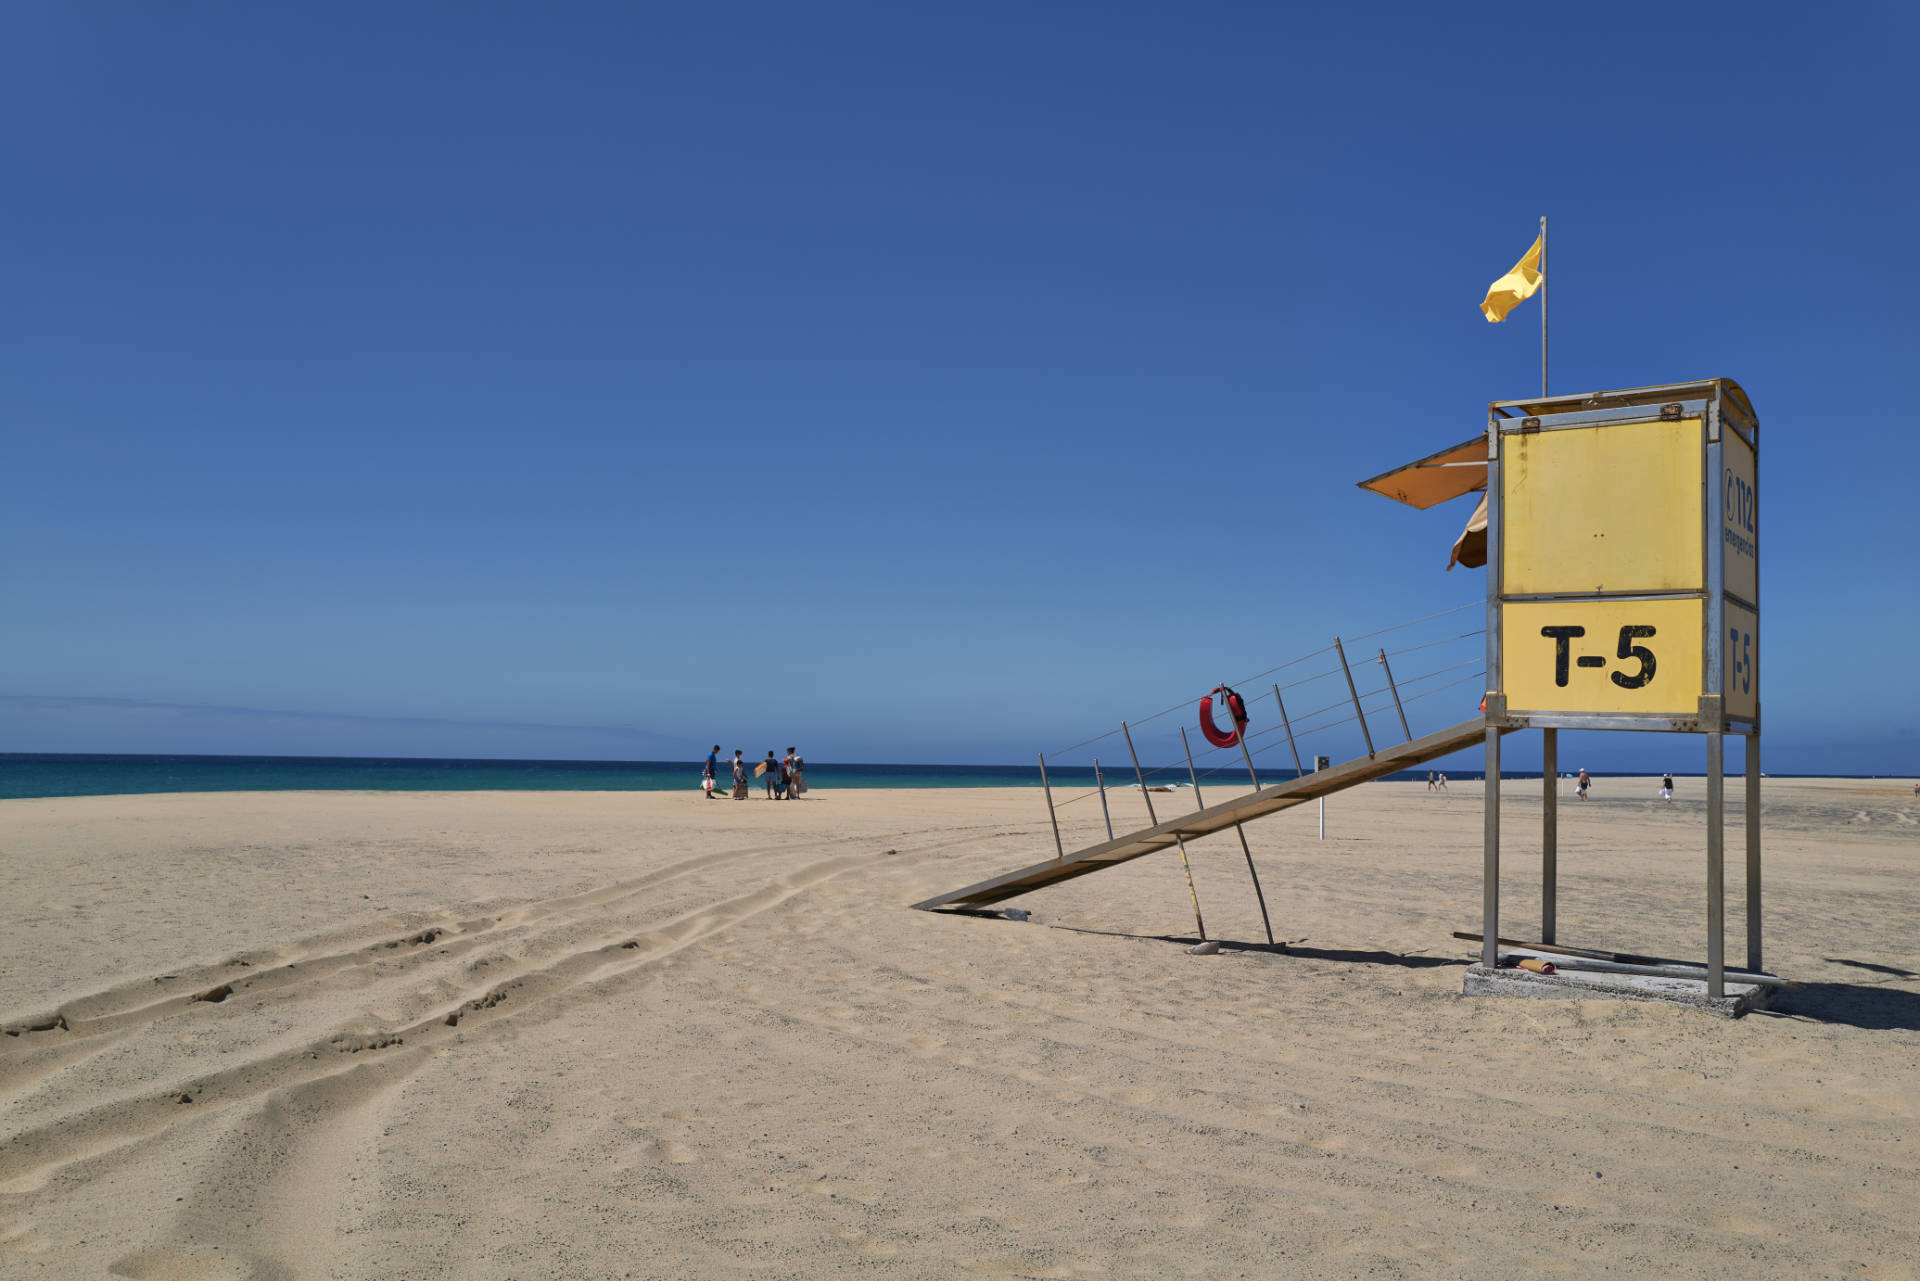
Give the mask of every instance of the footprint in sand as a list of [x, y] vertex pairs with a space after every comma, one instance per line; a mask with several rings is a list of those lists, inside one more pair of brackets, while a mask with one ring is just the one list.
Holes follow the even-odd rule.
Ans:
[[861, 1229], [854, 1227], [837, 1227], [830, 1230], [832, 1236], [848, 1245], [858, 1254], [873, 1258], [883, 1258], [893, 1256], [899, 1252], [898, 1247], [874, 1239]]
[[1040, 1266], [1024, 1259], [971, 1258], [958, 1261], [962, 1271], [979, 1275], [1056, 1279], [1095, 1274], [1090, 1269], [1069, 1265]]
[[41, 1253], [49, 1248], [50, 1240], [44, 1233], [29, 1224], [18, 1227], [2, 1230], [5, 1234], [0, 1236], [0, 1249], [11, 1253], [28, 1254]]
[[692, 1151], [677, 1141], [669, 1140], [657, 1140], [653, 1145], [654, 1153], [671, 1164], [689, 1164], [695, 1162], [698, 1158]]
[[1479, 1182], [1484, 1178], [1484, 1171], [1479, 1165], [1469, 1162], [1441, 1159], [1437, 1160], [1412, 1162], [1413, 1167], [1423, 1173], [1450, 1181]]
[[817, 1197], [871, 1206], [879, 1197], [878, 1189], [870, 1186], [836, 1183], [823, 1177], [814, 1183], [810, 1190]]

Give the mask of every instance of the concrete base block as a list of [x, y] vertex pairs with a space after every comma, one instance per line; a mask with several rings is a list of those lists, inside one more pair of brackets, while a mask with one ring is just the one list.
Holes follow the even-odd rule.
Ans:
[[1490, 969], [1482, 964], [1473, 964], [1465, 973], [1463, 993], [1472, 996], [1506, 996], [1551, 999], [1615, 999], [1664, 1002], [1695, 1008], [1734, 1019], [1751, 1010], [1767, 1008], [1775, 988], [1726, 981], [1726, 996], [1715, 1000], [1707, 996], [1705, 979], [1696, 980], [1585, 971], [1562, 971], [1548, 976], [1512, 968]]

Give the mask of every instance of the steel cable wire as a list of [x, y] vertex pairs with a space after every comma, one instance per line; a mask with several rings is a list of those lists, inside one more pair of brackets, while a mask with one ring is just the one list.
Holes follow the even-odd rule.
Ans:
[[[1483, 677], [1485, 672], [1482, 670], [1403, 699], [1403, 703], [1411, 703]], [[1253, 758], [1278, 746], [1278, 742], [1270, 743], [1255, 751], [1251, 746], [1254, 738], [1267, 736], [1280, 731], [1272, 729], [1256, 734], [1248, 734], [1244, 740], [1249, 749], [1248, 757]], [[1356, 715], [1348, 715], [1339, 719], [1316, 726], [1305, 733], [1321, 733], [1359, 720]], [[1107, 789], [1097, 787], [1055, 804], [1056, 810], [1100, 794]], [[1233, 762], [1226, 761], [1203, 772], [1195, 771], [1195, 778], [1201, 781], [1212, 778], [1233, 766]], [[1440, 669], [1411, 679], [1408, 683], [1424, 680], [1471, 664], [1463, 663]], [[1143, 777], [1150, 777], [1179, 767], [1178, 762], [1143, 772]], [[1341, 707], [1342, 703], [1336, 703], [1307, 714], [1307, 719]], [[1139, 783], [1125, 785], [1124, 791], [1139, 788]], [[1207, 754], [1226, 750], [1219, 748], [1210, 748]], [[1259, 784], [1256, 770], [1253, 778], [1257, 788]], [[1304, 771], [1298, 771], [1295, 777], [1304, 777]], [[1295, 742], [1303, 735], [1295, 735]]]
[[1368, 639], [1456, 613], [1469, 609], [1483, 606], [1485, 602], [1476, 600], [1459, 606], [1420, 618], [1397, 624], [1353, 637], [1341, 638], [1347, 642], [1354, 642]]
[[[1479, 601], [1464, 605], [1342, 640], [1348, 643], [1367, 639], [1450, 615], [1475, 606]], [[1334, 650], [1335, 646], [1325, 646], [1253, 675], [1239, 679], [1236, 684], [1246, 684]], [[1128, 729], [1147, 725], [1189, 704], [1190, 699], [1185, 699], [1140, 720], [1125, 722]], [[1058, 750], [1050, 755], [1059, 757], [1110, 737], [1121, 730], [1115, 729]], [[1286, 689], [1337, 673], [1338, 669], [1329, 669], [1329, 671], [1288, 683], [1280, 688]], [[1427, 646], [1417, 646], [1400, 652], [1407, 652]], [[1443, 641], [1434, 644], [1447, 643]]]
[[[1355, 715], [1349, 714], [1336, 720], [1322, 723], [1303, 733], [1295, 733], [1295, 743], [1306, 736], [1336, 729], [1344, 725], [1355, 724], [1359, 718]], [[1410, 703], [1479, 678], [1485, 674], [1483, 670], [1415, 695], [1407, 697], [1402, 702]], [[1267, 744], [1256, 750], [1250, 748], [1250, 755], [1256, 758], [1280, 745], [1276, 742]], [[1204, 780], [1230, 767], [1231, 761], [1212, 768], [1200, 776]], [[1322, 712], [1349, 705], [1345, 704], [1335, 704], [1319, 710]]]
[[1485, 634], [1485, 629], [1481, 628], [1454, 636], [1410, 646], [1400, 649], [1387, 651], [1389, 657], [1395, 657], [1425, 649], [1456, 642], [1476, 636], [1481, 636]]
[[[1402, 702], [1411, 703], [1479, 678], [1484, 674], [1483, 670], [1426, 691], [1404, 698]], [[1353, 714], [1348, 714], [1336, 720], [1325, 722], [1316, 726], [1302, 734], [1295, 734], [1296, 742], [1307, 734], [1320, 733], [1358, 722], [1359, 717]], [[1267, 744], [1258, 749], [1252, 749], [1251, 745], [1254, 739], [1280, 732], [1277, 728], [1248, 735], [1249, 756], [1255, 758], [1280, 745], [1276, 742]], [[1236, 762], [1226, 761], [1198, 773], [1198, 778], [1202, 781], [1213, 778], [1222, 772], [1234, 768]], [[1306, 719], [1351, 705], [1351, 699], [1342, 702], [1329, 705], [1307, 714]], [[1425, 679], [1469, 664], [1461, 664], [1424, 675], [1415, 679]], [[1179, 767], [1177, 762], [1174, 766], [1164, 766], [1148, 772], [1148, 776]], [[1386, 704], [1378, 708], [1373, 710], [1380, 711], [1385, 710]], [[1382, 688], [1371, 693], [1385, 692]], [[1129, 789], [1138, 785], [1130, 783]]]
[[1110, 737], [1120, 731], [1115, 729], [1059, 750], [1051, 754], [1057, 757], [1061, 756]]

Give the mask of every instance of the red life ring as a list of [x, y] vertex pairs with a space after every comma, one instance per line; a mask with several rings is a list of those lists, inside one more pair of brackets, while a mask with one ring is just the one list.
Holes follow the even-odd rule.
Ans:
[[[1228, 747], [1237, 744], [1248, 722], [1248, 718], [1243, 699], [1229, 687], [1220, 686], [1199, 701], [1199, 726], [1204, 737], [1215, 747]], [[1224, 702], [1233, 722], [1233, 728], [1230, 732], [1219, 729], [1213, 720], [1212, 694], [1221, 692], [1225, 694]]]

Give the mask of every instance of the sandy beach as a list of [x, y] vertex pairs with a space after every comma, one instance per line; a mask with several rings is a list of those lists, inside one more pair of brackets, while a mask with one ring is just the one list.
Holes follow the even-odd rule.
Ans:
[[[1310, 805], [1247, 828], [1282, 951], [1268, 950], [1238, 842], [1218, 837], [1193, 846], [1197, 891], [1220, 956], [1188, 956], [1195, 925], [1177, 855], [1159, 855], [1016, 901], [1029, 922], [918, 913], [906, 905], [1051, 854], [1045, 808], [1034, 790], [816, 792], [801, 803], [707, 801], [696, 793], [241, 793], [6, 801], [0, 993], [0, 1274], [8, 1277], [261, 1278], [1617, 1276], [1901, 1278], [1920, 1270], [1920, 804], [1910, 781], [1766, 781], [1767, 963], [1800, 985], [1738, 1022], [1655, 1004], [1464, 999], [1459, 991], [1480, 904], [1479, 785], [1372, 784], [1331, 798], [1323, 843]], [[1561, 803], [1561, 941], [1698, 960], [1705, 950], [1701, 780], [1664, 805], [1652, 780], [1601, 779], [1592, 801]], [[1537, 931], [1538, 783], [1508, 787], [1505, 929]], [[1729, 957], [1744, 955], [1741, 868], [1729, 864]], [[1069, 850], [1101, 833], [1097, 805], [1063, 812]]]

